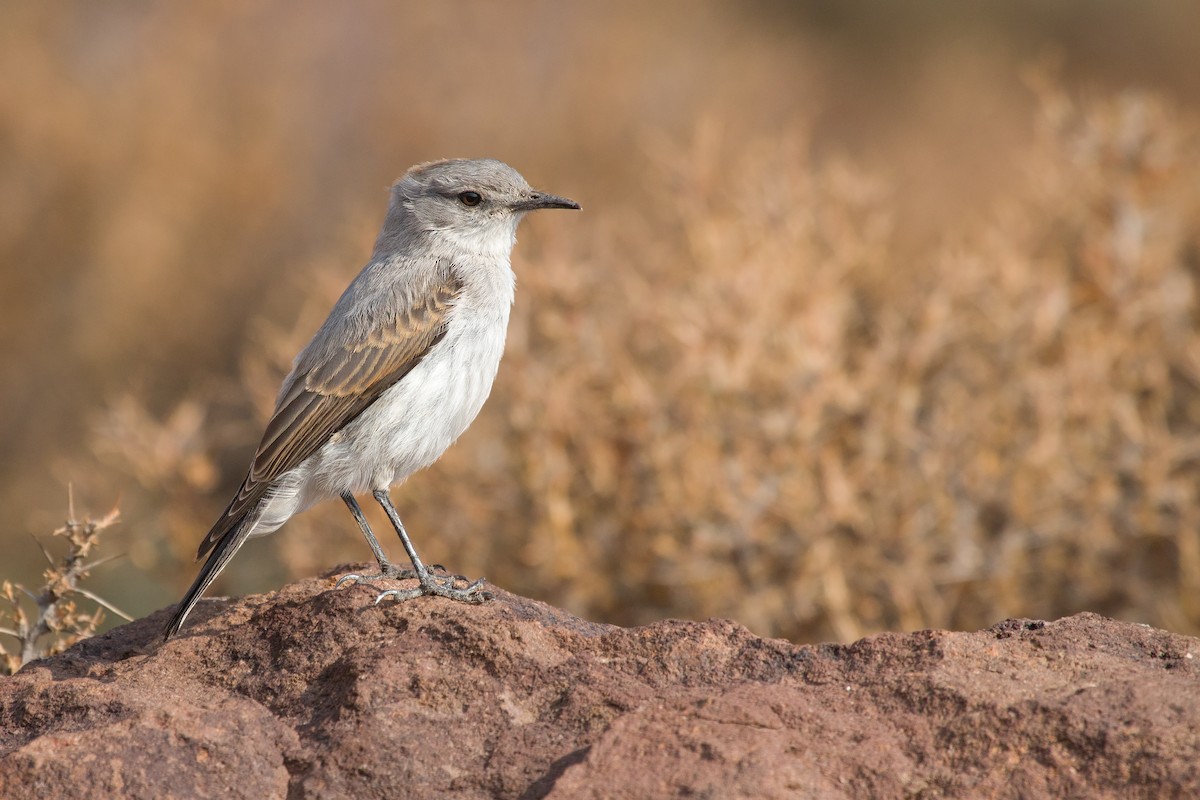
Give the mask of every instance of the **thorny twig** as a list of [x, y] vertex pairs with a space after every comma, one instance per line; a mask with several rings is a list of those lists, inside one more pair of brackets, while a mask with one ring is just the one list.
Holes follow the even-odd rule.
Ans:
[[[7, 625], [0, 626], [0, 634], [18, 640], [19, 655], [0, 645], [0, 656], [3, 660], [2, 671], [12, 673], [30, 661], [58, 652], [93, 634], [104, 618], [104, 608], [129, 621], [129, 616], [108, 602], [78, 585], [95, 566], [110, 561], [111, 557], [88, 561], [88, 556], [98, 544], [101, 532], [119, 522], [119, 512], [116, 507], [99, 519], [76, 520], [73, 496], [69, 491], [68, 518], [64, 525], [54, 531], [54, 535], [66, 537], [69, 550], [59, 559], [55, 560], [43, 544], [35, 538], [49, 565], [44, 573], [45, 583], [36, 593], [7, 580], [0, 584], [0, 595], [9, 605]], [[90, 614], [79, 611], [71, 598], [75, 594], [93, 601], [100, 607]], [[31, 616], [21, 598], [22, 594], [29, 598], [37, 610], [36, 616]], [[49, 643], [42, 643], [43, 637], [52, 634], [56, 637]]]

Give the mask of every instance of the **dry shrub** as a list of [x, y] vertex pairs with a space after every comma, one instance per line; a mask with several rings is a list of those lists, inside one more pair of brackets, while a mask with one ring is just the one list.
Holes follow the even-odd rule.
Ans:
[[[1086, 609], [1188, 631], [1200, 630], [1197, 458], [1200, 453], [1200, 343], [1196, 331], [1198, 146], [1193, 125], [1151, 96], [1131, 94], [1080, 100], [1033, 76], [1039, 101], [1033, 144], [1018, 155], [1019, 185], [987, 218], [923, 247], [900, 249], [892, 223], [897, 211], [888, 183], [839, 158], [813, 158], [801, 125], [751, 143], [723, 138], [718, 124], [702, 125], [690, 143], [650, 142], [643, 154], [648, 214], [590, 209], [580, 218], [537, 221], [518, 249], [519, 292], [507, 352], [493, 396], [473, 429], [441, 462], [396, 493], [405, 520], [427, 559], [601, 619], [631, 624], [665, 616], [732, 616], [759, 632], [799, 639], [850, 639], [873, 630], [981, 626], [1008, 615], [1054, 616]], [[292, 523], [273, 539], [281, 560], [294, 575], [367, 553], [343, 508], [331, 504]], [[261, 329], [247, 356], [242, 395], [256, 398], [260, 420], [290, 356], [316, 325], [334, 293], [325, 278], [294, 330]], [[209, 498], [209, 514], [167, 525], [180, 553], [194, 544], [224, 498]], [[196, 434], [186, 414], [174, 429]]]
[[415, 530], [440, 528], [455, 552], [499, 581], [597, 617], [635, 623], [664, 615], [733, 617], [762, 632], [797, 638], [849, 638], [877, 629], [983, 625], [1007, 615], [1051, 616], [1087, 609], [1190, 631], [1197, 627], [1197, 425], [1195, 298], [1198, 155], [1193, 130], [1153, 98], [1131, 94], [1078, 103], [1035, 77], [1041, 100], [1035, 142], [1020, 160], [1025, 184], [988, 219], [918, 253], [893, 250], [887, 187], [837, 161], [812, 163], [796, 133], [750, 146], [732, 145], [703, 130], [689, 149], [655, 151], [647, 181], [663, 191], [653, 219], [608, 219], [588, 244], [572, 247], [563, 225], [547, 226], [545, 250], [521, 271], [522, 300], [484, 435], [476, 435], [413, 487]]
[[[99, 519], [76, 517], [73, 498], [69, 501], [68, 519], [52, 533], [66, 541], [66, 550], [57, 559], [39, 542], [48, 566], [43, 573], [44, 584], [34, 591], [7, 580], [0, 582], [0, 675], [12, 674], [31, 661], [61, 652], [77, 642], [93, 635], [105, 621], [104, 608], [127, 620], [132, 618], [80, 584], [93, 569], [112, 558], [90, 559], [104, 532], [119, 522], [119, 511], [115, 508]], [[77, 606], [75, 596], [86, 598], [94, 608], [90, 613]]]

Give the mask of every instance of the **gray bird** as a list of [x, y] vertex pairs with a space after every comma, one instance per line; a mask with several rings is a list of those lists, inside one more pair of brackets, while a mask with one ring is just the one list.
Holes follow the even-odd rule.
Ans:
[[[392, 186], [388, 212], [370, 260], [338, 300], [327, 319], [297, 358], [281, 389], [274, 412], [241, 487], [199, 546], [197, 558], [209, 557], [165, 629], [165, 639], [178, 632], [195, 603], [248, 538], [274, 532], [292, 516], [326, 499], [340, 496], [354, 516], [379, 564], [379, 575], [347, 575], [344, 580], [417, 578], [417, 587], [381, 593], [404, 600], [427, 594], [475, 604], [486, 599], [481, 579], [464, 586], [461, 576], [441, 575], [422, 563], [389, 497], [388, 489], [437, 460], [473, 421], [490, 392], [504, 346], [515, 280], [509, 261], [519, 222], [530, 211], [549, 208], [580, 209], [575, 201], [533, 190], [518, 172], [498, 160], [443, 160], [415, 166]], [[370, 492], [384, 508], [412, 563], [412, 571], [390, 564], [353, 495]]]

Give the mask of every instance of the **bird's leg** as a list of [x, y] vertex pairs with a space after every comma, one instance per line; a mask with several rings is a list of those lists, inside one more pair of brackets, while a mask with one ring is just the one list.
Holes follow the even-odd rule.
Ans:
[[351, 493], [345, 492], [341, 497], [354, 517], [366, 539], [380, 567], [380, 574], [362, 575], [353, 573], [342, 576], [334, 587], [339, 588], [345, 583], [355, 583], [384, 578], [401, 579], [417, 577], [417, 573], [411, 570], [399, 568], [390, 563], [372, 531], [361, 508]]
[[455, 587], [458, 580], [466, 581], [465, 577], [452, 575], [438, 576], [422, 563], [394, 507], [386, 490], [378, 489], [373, 492], [374, 497], [384, 509], [393, 525], [412, 563], [420, 585], [412, 589], [384, 591], [376, 599], [376, 604], [386, 597], [392, 597], [399, 601], [411, 599], [424, 595], [434, 595], [472, 604], [482, 603], [491, 598], [490, 594], [481, 590], [484, 582], [483, 577], [461, 588]]

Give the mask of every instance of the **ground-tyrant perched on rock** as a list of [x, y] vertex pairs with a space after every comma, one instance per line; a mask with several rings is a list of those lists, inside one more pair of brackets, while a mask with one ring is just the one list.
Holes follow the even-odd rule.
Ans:
[[[387, 489], [437, 460], [473, 421], [488, 396], [502, 355], [514, 289], [510, 258], [519, 221], [530, 211], [549, 208], [580, 209], [574, 201], [534, 190], [517, 171], [497, 160], [443, 160], [415, 166], [392, 187], [389, 209], [371, 259], [339, 299], [327, 319], [294, 362], [250, 468], [238, 492], [201, 543], [196, 558], [209, 557], [167, 626], [166, 637], [177, 633], [194, 604], [249, 537], [274, 532], [293, 515], [321, 501], [339, 496], [353, 513], [379, 564], [378, 576], [348, 575], [351, 582], [368, 578], [417, 578], [418, 587], [382, 593], [402, 600], [428, 593], [474, 604], [486, 599], [481, 580], [469, 583], [455, 575], [439, 575], [421, 562], [389, 497]], [[368, 492], [384, 507], [413, 565], [411, 571], [390, 564], [353, 496]]]

